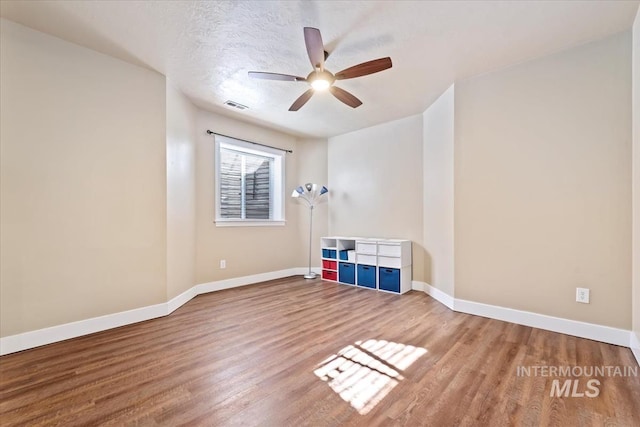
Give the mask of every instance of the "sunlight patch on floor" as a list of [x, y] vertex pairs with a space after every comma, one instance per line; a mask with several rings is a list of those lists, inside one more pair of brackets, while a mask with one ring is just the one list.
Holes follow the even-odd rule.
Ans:
[[366, 341], [356, 341], [353, 345], [349, 345], [320, 363], [314, 374], [329, 385], [341, 398], [347, 402], [362, 415], [366, 414], [372, 409], [403, 379], [402, 372], [420, 357], [427, 353], [427, 349], [388, 341], [371, 339]]

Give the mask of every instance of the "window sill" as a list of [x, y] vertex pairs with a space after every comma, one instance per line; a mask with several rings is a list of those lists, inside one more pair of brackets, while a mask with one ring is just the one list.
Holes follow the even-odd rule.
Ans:
[[233, 227], [272, 226], [284, 226], [287, 221], [281, 220], [270, 220], [266, 221], [262, 220], [214, 220], [216, 227]]

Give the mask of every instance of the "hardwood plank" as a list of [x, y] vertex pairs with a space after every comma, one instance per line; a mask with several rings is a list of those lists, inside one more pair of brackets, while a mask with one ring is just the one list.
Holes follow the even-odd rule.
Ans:
[[[413, 291], [401, 296], [322, 281], [294, 277], [198, 296], [172, 315], [6, 356], [0, 357], [0, 422], [3, 426], [36, 425], [174, 425], [369, 426], [460, 425], [464, 426], [505, 425], [640, 425], [640, 380], [636, 377], [593, 376], [602, 383], [598, 397], [550, 397], [552, 381], [566, 377], [517, 376], [518, 367], [547, 366], [637, 366], [629, 349], [451, 311], [424, 294]], [[321, 379], [314, 371], [326, 366], [328, 358], [336, 365]], [[368, 392], [374, 394], [362, 409], [356, 409]], [[369, 388], [356, 390], [366, 380]], [[581, 378], [580, 389], [584, 390], [586, 378]]]

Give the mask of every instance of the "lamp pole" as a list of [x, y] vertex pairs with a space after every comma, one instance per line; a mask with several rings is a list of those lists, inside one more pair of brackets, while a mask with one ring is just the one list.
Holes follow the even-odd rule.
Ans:
[[310, 213], [309, 236], [309, 244], [308, 267], [308, 274], [304, 275], [305, 280], [306, 279], [314, 279], [317, 277], [316, 273], [312, 272], [311, 269], [312, 247], [312, 222], [314, 205], [310, 204]]
[[328, 189], [324, 186], [320, 188], [317, 184], [308, 183], [303, 186], [300, 186], [293, 190], [292, 197], [295, 198], [299, 198], [304, 200], [308, 205], [310, 210], [309, 223], [309, 242], [308, 265], [308, 273], [304, 275], [304, 279], [315, 279], [318, 275], [311, 270], [312, 250], [312, 246], [313, 236], [312, 232], [313, 212], [314, 207], [324, 194], [328, 193]]

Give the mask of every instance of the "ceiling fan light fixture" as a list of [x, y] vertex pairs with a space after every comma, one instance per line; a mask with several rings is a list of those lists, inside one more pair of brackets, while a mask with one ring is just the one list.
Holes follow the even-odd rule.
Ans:
[[330, 82], [326, 80], [322, 79], [317, 79], [311, 82], [311, 84], [314, 90], [319, 91], [323, 91], [329, 88], [330, 84]]
[[314, 71], [310, 73], [307, 77], [307, 81], [315, 91], [323, 91], [328, 89], [332, 85], [336, 78], [329, 71], [324, 70], [322, 71]]

